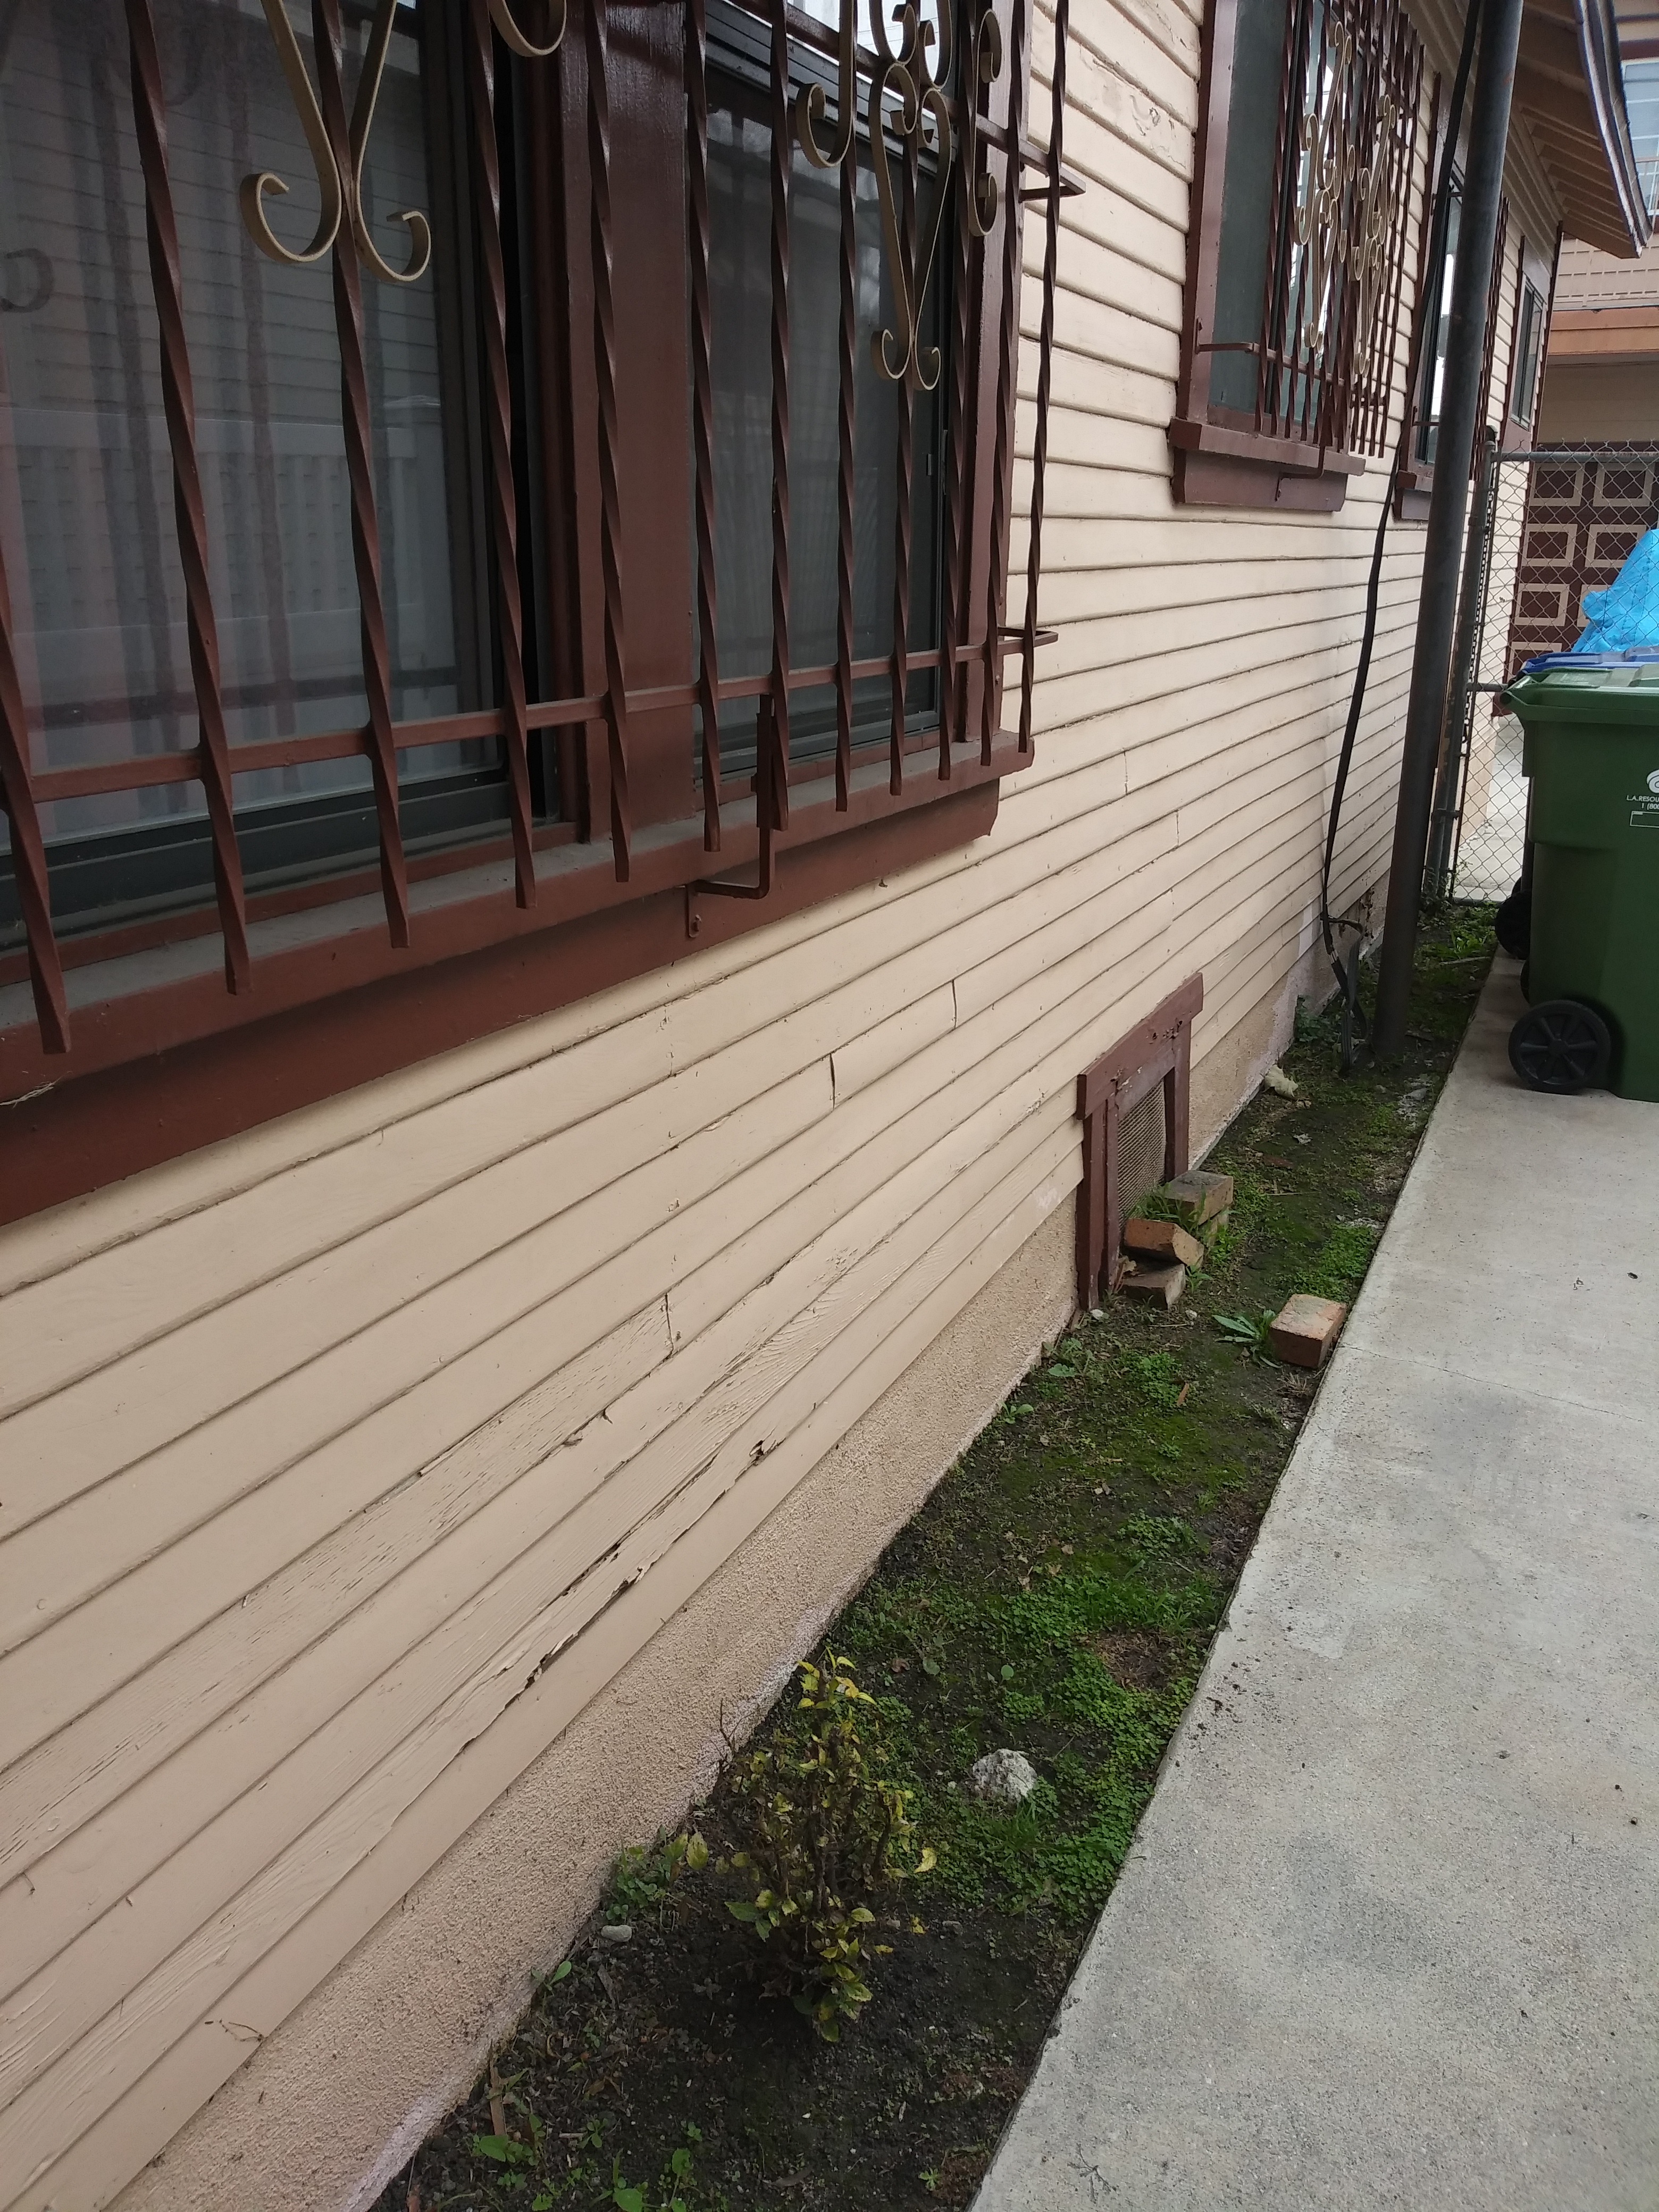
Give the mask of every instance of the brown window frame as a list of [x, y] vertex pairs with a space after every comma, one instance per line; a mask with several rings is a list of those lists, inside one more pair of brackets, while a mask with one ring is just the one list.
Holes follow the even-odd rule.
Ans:
[[[1543, 356], [1553, 282], [1553, 270], [1547, 291], [1528, 275], [1529, 249], [1525, 233], [1516, 231], [1514, 255], [1510, 254], [1510, 205], [1506, 196], [1501, 198], [1489, 289], [1475, 441], [1470, 460], [1471, 480], [1478, 461], [1482, 431], [1489, 426], [1495, 429], [1503, 450], [1525, 450], [1533, 443], [1533, 425], [1520, 423], [1513, 416], [1518, 340], [1524, 291], [1529, 287], [1539, 295], [1541, 310], [1540, 349], [1534, 369], [1533, 401], [1534, 417], [1541, 393]], [[1425, 327], [1417, 334], [1419, 371], [1412, 398], [1406, 461], [1397, 477], [1396, 515], [1404, 521], [1425, 521], [1434, 481], [1435, 464], [1419, 458], [1423, 429], [1423, 399], [1432, 369]], [[1509, 325], [1509, 341], [1501, 418], [1492, 422], [1498, 325], [1506, 269], [1513, 264], [1516, 279]], [[1424, 266], [1419, 276], [1418, 321], [1424, 323], [1439, 291], [1439, 273]]]
[[[863, 108], [883, 81], [895, 218], [884, 231], [884, 266], [908, 296], [926, 283], [907, 169], [948, 125], [954, 148], [937, 238], [942, 301], [948, 299], [939, 647], [918, 653], [896, 615], [890, 652], [854, 662], [846, 577], [835, 662], [793, 668], [787, 626], [787, 404], [774, 410], [773, 665], [762, 678], [722, 678], [711, 642], [714, 502], [708, 331], [706, 0], [668, 9], [636, 0], [459, 0], [484, 367], [478, 398], [500, 703], [482, 712], [397, 724], [374, 670], [385, 635], [362, 555], [376, 532], [372, 472], [352, 471], [369, 718], [366, 727], [230, 748], [219, 708], [161, 80], [151, 0], [125, 0], [182, 557], [187, 576], [200, 743], [190, 750], [49, 772], [33, 769], [3, 574], [0, 572], [0, 790], [9, 820], [27, 949], [0, 954], [0, 1100], [11, 1102], [0, 1173], [3, 1221], [647, 969], [986, 833], [1002, 776], [1030, 764], [1036, 617], [1060, 198], [1082, 188], [1063, 167], [1066, 0], [1060, 0], [1046, 145], [1030, 136], [1032, 0], [963, 1], [948, 58], [914, 33], [907, 55], [857, 50], [852, 0], [834, 28], [778, 0], [746, 0], [768, 45], [773, 141], [830, 150], [846, 84]], [[38, 806], [49, 800], [168, 780], [204, 786], [217, 889], [211, 905], [64, 939], [54, 933]], [[253, 768], [366, 755], [374, 768], [378, 867], [251, 896], [242, 884], [230, 779]], [[508, 831], [416, 860], [402, 850], [395, 757], [401, 749], [487, 735], [503, 741], [512, 815]], [[544, 376], [544, 447], [564, 455], [532, 485], [514, 420], [501, 203], [514, 190], [497, 142], [498, 88], [506, 76], [530, 122], [538, 292], [525, 311]], [[1024, 619], [1007, 622], [1024, 209], [1044, 226], [1032, 486]], [[538, 522], [554, 547], [552, 693], [529, 696], [518, 641], [542, 610], [522, 603], [520, 547]], [[320, 120], [339, 176], [351, 176], [338, 0], [312, 0]], [[346, 221], [332, 250], [348, 457], [364, 415], [360, 337], [353, 374], [352, 301], [364, 283]], [[791, 156], [772, 165], [772, 359], [787, 363]], [[699, 791], [692, 745], [728, 699], [757, 700], [756, 771], [733, 778], [703, 740]], [[788, 757], [788, 702], [805, 686], [835, 688], [835, 758]], [[879, 747], [852, 743], [851, 684], [890, 678], [891, 726]], [[563, 818], [537, 819], [530, 768], [538, 738], [556, 747]], [[938, 669], [936, 727], [916, 731], [908, 678]], [[809, 123], [799, 66], [805, 55], [829, 94]], [[899, 137], [907, 88], [934, 137]], [[843, 250], [842, 376], [852, 347]], [[921, 370], [914, 347], [899, 385], [913, 404]], [[844, 403], [841, 477], [853, 467]], [[842, 158], [843, 248], [852, 190]]]
[[[1349, 479], [1384, 453], [1399, 339], [1410, 204], [1416, 185], [1424, 49], [1399, 0], [1332, 0], [1327, 15], [1350, 31], [1363, 13], [1371, 25], [1398, 106], [1385, 181], [1389, 222], [1373, 342], [1360, 361], [1353, 327], [1356, 287], [1343, 283], [1334, 370], [1315, 379], [1297, 365], [1305, 358], [1297, 338], [1287, 356], [1273, 336], [1276, 322], [1297, 319], [1300, 295], [1287, 294], [1291, 252], [1282, 235], [1276, 252], [1270, 236], [1262, 314], [1255, 340], [1227, 342], [1226, 350], [1255, 354], [1258, 363], [1256, 405], [1252, 412], [1222, 405], [1208, 396], [1217, 302], [1239, 0], [1208, 0], [1202, 53], [1196, 155], [1176, 415], [1169, 425], [1175, 497], [1180, 503], [1333, 511], [1342, 505]], [[1300, 157], [1289, 124], [1294, 84], [1297, 112], [1309, 57], [1302, 42], [1306, 0], [1289, 0], [1272, 202], [1283, 233], [1290, 163]], [[1279, 407], [1276, 392], [1287, 375], [1292, 386], [1321, 386], [1318, 410]], [[1344, 270], [1349, 259], [1339, 241], [1334, 250]]]
[[[1510, 335], [1508, 375], [1499, 444], [1507, 451], [1528, 451], [1535, 441], [1543, 392], [1544, 371], [1562, 234], [1559, 228], [1547, 264], [1522, 234], [1519, 240], [1516, 292]], [[1528, 415], [1523, 417], [1517, 412], [1521, 335], [1525, 297], [1529, 291], [1538, 301], [1536, 352], [1532, 372]]]

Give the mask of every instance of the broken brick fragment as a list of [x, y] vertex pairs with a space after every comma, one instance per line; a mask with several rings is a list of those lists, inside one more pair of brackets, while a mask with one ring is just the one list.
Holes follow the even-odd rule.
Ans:
[[1161, 1263], [1126, 1260], [1119, 1287], [1124, 1294], [1171, 1308], [1177, 1303], [1186, 1287], [1187, 1268], [1181, 1262]]
[[1205, 1249], [1199, 1238], [1174, 1221], [1133, 1216], [1124, 1223], [1121, 1242], [1126, 1249], [1139, 1256], [1179, 1261], [1188, 1267], [1198, 1267], [1203, 1260]]

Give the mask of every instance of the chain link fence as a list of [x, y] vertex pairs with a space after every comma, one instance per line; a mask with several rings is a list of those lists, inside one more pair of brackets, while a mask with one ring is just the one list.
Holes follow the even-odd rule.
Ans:
[[1569, 650], [1586, 625], [1583, 596], [1611, 586], [1643, 533], [1659, 526], [1659, 444], [1594, 443], [1505, 453], [1487, 441], [1474, 485], [1452, 664], [1447, 729], [1430, 845], [1426, 888], [1432, 893], [1472, 901], [1505, 897], [1522, 872], [1528, 801], [1518, 720], [1504, 708], [1503, 687], [1536, 654]]

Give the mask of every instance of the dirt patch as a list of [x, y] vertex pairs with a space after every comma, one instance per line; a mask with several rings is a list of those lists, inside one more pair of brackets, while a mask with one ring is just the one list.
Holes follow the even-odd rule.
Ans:
[[[741, 1838], [742, 1808], [724, 1780], [694, 1816], [710, 1844], [710, 1868], [671, 1884], [653, 1878], [649, 1855], [621, 1863], [602, 1917], [635, 1930], [627, 1943], [580, 1942], [495, 2054], [495, 2069], [379, 2200], [383, 2212], [874, 2212], [968, 2204], [1033, 2065], [1091, 1923], [1110, 1889], [1318, 1381], [1270, 1364], [1217, 1325], [1223, 1316], [1253, 1319], [1297, 1291], [1352, 1301], [1417, 1142], [1420, 1117], [1401, 1118], [1401, 1098], [1425, 1099], [1449, 1065], [1482, 981], [1487, 921], [1467, 911], [1428, 930], [1419, 951], [1410, 1055], [1395, 1069], [1338, 1074], [1334, 1024], [1306, 1019], [1285, 1063], [1301, 1087], [1296, 1103], [1261, 1097], [1244, 1109], [1210, 1158], [1238, 1185], [1231, 1225], [1173, 1314], [1112, 1304], [1099, 1320], [1082, 1317], [1017, 1389], [889, 1552], [830, 1635], [878, 1701], [879, 1725], [938, 1870], [877, 1905], [886, 1954], [871, 1964], [872, 2002], [836, 2044], [826, 2044], [769, 1979], [767, 1953], [726, 1909], [735, 1877], [717, 1869]], [[1017, 1812], [977, 1802], [963, 1786], [974, 1761], [998, 1747], [1023, 1751], [1040, 1779]], [[793, 1710], [787, 1699], [754, 1739], [765, 1746]]]
[[1182, 1648], [1172, 1639], [1150, 1631], [1109, 1632], [1095, 1638], [1088, 1646], [1103, 1662], [1115, 1681], [1127, 1689], [1165, 1691], [1182, 1671]]

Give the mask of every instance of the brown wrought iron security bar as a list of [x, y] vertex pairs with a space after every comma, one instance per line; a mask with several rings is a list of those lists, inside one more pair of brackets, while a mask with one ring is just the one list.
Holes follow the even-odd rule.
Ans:
[[[1276, 79], [1277, 110], [1265, 111], [1257, 98], [1262, 54], [1239, 43], [1261, 25], [1240, 0], [1210, 0], [1200, 149], [1189, 251], [1182, 362], [1170, 440], [1177, 453], [1177, 496], [1224, 503], [1277, 504], [1282, 476], [1329, 478], [1333, 496], [1294, 503], [1340, 505], [1340, 481], [1387, 450], [1389, 411], [1405, 304], [1407, 218], [1416, 167], [1424, 50], [1400, 0], [1288, 0]], [[1223, 241], [1231, 176], [1240, 187], [1238, 225]], [[1248, 61], [1252, 94], [1237, 115], [1236, 75]], [[1267, 189], [1256, 228], [1257, 162]], [[1277, 118], [1258, 140], [1267, 112]]]
[[1255, 428], [1266, 435], [1297, 438], [1336, 450], [1382, 453], [1403, 294], [1406, 228], [1402, 217], [1412, 181], [1421, 86], [1422, 48], [1398, 0], [1327, 0], [1323, 6], [1293, 5], [1287, 10], [1285, 80], [1287, 89], [1275, 154], [1275, 226], [1266, 266], [1260, 341], [1244, 348], [1258, 358]]
[[[747, 8], [769, 31], [771, 661], [763, 675], [720, 674], [714, 524], [720, 496], [714, 440], [706, 0], [686, 0], [687, 236], [696, 646], [684, 682], [631, 685], [624, 619], [627, 559], [619, 478], [617, 307], [609, 0], [590, 0], [583, 15], [604, 688], [548, 700], [528, 697], [495, 76], [499, 40], [531, 72], [546, 66], [565, 38], [564, 0], [532, 35], [512, 0], [462, 0], [483, 317], [483, 424], [501, 699], [493, 708], [398, 722], [394, 717], [364, 348], [363, 283], [412, 283], [433, 253], [432, 226], [420, 210], [402, 210], [410, 256], [397, 268], [375, 246], [358, 192], [398, 0], [377, 0], [355, 100], [347, 109], [340, 0], [312, 0], [314, 86], [282, 0], [262, 3], [317, 174], [320, 220], [303, 249], [283, 245], [266, 211], [287, 182], [264, 171], [241, 185], [243, 221], [261, 251], [294, 264], [330, 262], [368, 719], [355, 727], [232, 745], [228, 739], [153, 0], [125, 0], [198, 741], [191, 750], [34, 772], [3, 569], [0, 568], [0, 770], [41, 1043], [50, 1054], [70, 1049], [70, 1013], [38, 808], [50, 801], [195, 780], [205, 793], [227, 990], [242, 995], [258, 988], [231, 779], [259, 769], [365, 757], [372, 772], [381, 902], [390, 945], [409, 947], [415, 925], [398, 808], [398, 753], [485, 737], [504, 744], [514, 902], [538, 906], [538, 855], [562, 830], [533, 817], [530, 737], [603, 725], [613, 877], [629, 884], [638, 843], [630, 802], [631, 725], [666, 708], [699, 715], [704, 853], [719, 854], [732, 819], [720, 761], [720, 704], [757, 701], [756, 881], [702, 878], [704, 892], [763, 899], [772, 884], [774, 839], [789, 826], [791, 700], [804, 689], [834, 689], [836, 809], [854, 811], [854, 685], [885, 673], [891, 692], [887, 792], [897, 799], [916, 768], [906, 707], [912, 672], [939, 672], [938, 781], [947, 786], [1030, 759], [1036, 619], [1061, 196], [1081, 188], [1062, 169], [1067, 0], [1058, 0], [1048, 145], [1024, 135], [1030, 9], [1014, 0], [1006, 45], [994, 9], [874, 16], [875, 52], [858, 46], [855, 0], [832, 28], [776, 0]], [[836, 647], [833, 663], [799, 668], [790, 659], [790, 269], [793, 146], [816, 168], [839, 170]], [[875, 337], [876, 367], [899, 393], [894, 640], [884, 657], [853, 657], [856, 188], [860, 137], [876, 177], [893, 321]], [[908, 642], [914, 406], [942, 377], [942, 350], [923, 342], [922, 305], [940, 254], [952, 269], [939, 645], [915, 652]], [[1026, 600], [1022, 623], [1007, 626], [1006, 574], [1018, 341], [1019, 209], [1034, 201], [1045, 218]], [[994, 366], [975, 380], [970, 274], [1002, 223]], [[802, 48], [835, 64], [834, 114], [821, 83], [795, 84], [792, 56]], [[998, 729], [1006, 655], [1022, 664], [1017, 734]], [[978, 758], [963, 750], [976, 687]], [[204, 925], [184, 915], [167, 928], [185, 936]], [[1004, 120], [990, 112], [1006, 64]]]

